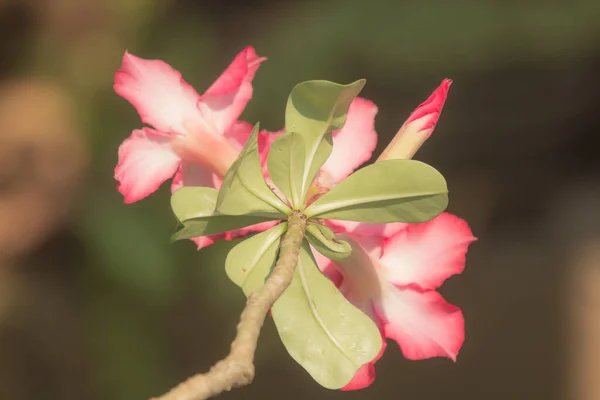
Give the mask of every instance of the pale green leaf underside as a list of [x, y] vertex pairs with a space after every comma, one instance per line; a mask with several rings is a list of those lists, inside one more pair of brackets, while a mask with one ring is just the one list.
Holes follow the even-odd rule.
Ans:
[[171, 207], [178, 221], [182, 222], [193, 218], [208, 217], [213, 216], [215, 212], [216, 203], [219, 191], [214, 188], [206, 187], [186, 186], [178, 189], [171, 195]]
[[290, 211], [283, 201], [270, 189], [266, 183], [261, 169], [257, 138], [258, 128], [257, 124], [237, 159], [227, 172], [222, 184], [217, 201], [216, 210], [223, 214], [229, 215], [260, 214], [264, 216], [271, 215], [282, 217]]
[[271, 146], [268, 156], [267, 163], [269, 174], [273, 182], [276, 186], [291, 203], [294, 209], [301, 209], [304, 202], [304, 195], [302, 192], [302, 181], [304, 174], [304, 156], [305, 144], [301, 135], [294, 132], [287, 132], [276, 139]]
[[247, 215], [235, 216], [224, 215], [220, 214], [212, 217], [192, 219], [182, 223], [180, 228], [171, 237], [171, 241], [175, 241], [203, 236], [212, 235], [238, 229], [273, 220], [272, 218], [260, 217]]
[[303, 136], [305, 144], [305, 158], [302, 183], [302, 192], [306, 193], [316, 173], [326, 160], [329, 155], [319, 164], [320, 160], [316, 156], [324, 134], [331, 131], [343, 128], [345, 123], [349, 106], [365, 85], [366, 81], [362, 79], [347, 85], [342, 85], [322, 80], [307, 81], [296, 85], [291, 91], [286, 108], [285, 123], [287, 132], [298, 132]]
[[302, 248], [294, 278], [291, 284], [273, 306], [272, 315], [282, 341], [290, 354], [321, 385], [330, 389], [338, 389], [346, 385], [350, 381], [361, 366], [373, 360], [380, 351], [382, 344], [381, 334], [373, 321], [367, 316], [348, 302], [330, 280], [319, 271], [306, 241]]
[[238, 244], [228, 253], [225, 264], [226, 272], [228, 276], [236, 285], [240, 286], [246, 295], [259, 289], [263, 285], [275, 262], [281, 237], [287, 229], [287, 221], [276, 226], [246, 239]]
[[286, 131], [291, 132], [316, 132], [320, 137], [325, 131], [338, 130], [344, 126], [349, 106], [365, 85], [366, 80], [361, 79], [347, 85], [343, 85], [323, 80], [315, 80], [299, 83], [293, 88], [287, 102], [285, 119]]
[[173, 241], [215, 234], [245, 227], [277, 218], [277, 216], [267, 217], [260, 215], [245, 215], [237, 216], [223, 215], [215, 210], [218, 193], [217, 189], [206, 187], [191, 187], [183, 187], [175, 191], [171, 197], [171, 207], [176, 217], [182, 226], [176, 233], [172, 235], [171, 240]]
[[309, 223], [306, 230], [306, 237], [311, 245], [320, 253], [330, 259], [335, 260], [341, 260], [349, 257], [352, 251], [351, 245], [347, 242], [336, 238], [334, 232], [326, 226], [314, 223]]
[[447, 187], [444, 177], [432, 167], [422, 162], [411, 160], [385, 160], [371, 165], [356, 171], [308, 207], [305, 212], [308, 218], [324, 218], [373, 223], [407, 222], [416, 223], [430, 220], [445, 210], [448, 204]]

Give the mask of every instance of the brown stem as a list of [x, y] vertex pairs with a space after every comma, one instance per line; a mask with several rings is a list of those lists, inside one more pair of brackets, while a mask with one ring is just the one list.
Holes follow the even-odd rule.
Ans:
[[288, 216], [288, 229], [281, 242], [278, 259], [270, 276], [259, 290], [250, 294], [240, 317], [240, 321], [237, 327], [237, 334], [231, 345], [230, 353], [222, 360], [216, 363], [207, 373], [195, 375], [180, 384], [164, 395], [150, 400], [203, 400], [217, 395], [234, 387], [244, 386], [251, 383], [255, 374], [253, 361], [260, 330], [268, 312], [274, 303], [291, 283], [294, 275], [306, 227], [306, 219], [302, 213], [295, 211]]

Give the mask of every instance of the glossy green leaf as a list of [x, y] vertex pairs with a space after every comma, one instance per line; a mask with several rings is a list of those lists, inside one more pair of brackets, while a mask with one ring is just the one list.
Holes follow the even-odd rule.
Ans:
[[237, 159], [227, 172], [220, 189], [217, 201], [216, 210], [223, 214], [230, 215], [237, 215], [252, 214], [256, 216], [282, 217], [290, 211], [289, 207], [269, 188], [263, 176], [257, 142], [258, 124], [257, 124]]
[[288, 99], [286, 110], [285, 123], [287, 132], [297, 132], [303, 136], [305, 144], [305, 158], [302, 183], [302, 193], [306, 193], [315, 175], [327, 158], [321, 162], [321, 158], [317, 157], [318, 151], [325, 133], [343, 128], [345, 123], [349, 106], [365, 85], [366, 81], [362, 79], [347, 85], [342, 85], [322, 80], [307, 81], [296, 85], [292, 90]]
[[336, 238], [334, 232], [326, 226], [315, 223], [308, 223], [306, 231], [306, 237], [310, 244], [320, 253], [330, 259], [335, 260], [341, 260], [349, 257], [352, 251], [351, 245], [347, 242]]
[[292, 283], [272, 307], [272, 315], [279, 334], [290, 355], [321, 385], [330, 389], [338, 389], [346, 385], [352, 379], [359, 368], [376, 357], [382, 346], [381, 334], [373, 321], [367, 316], [347, 301], [331, 281], [320, 272], [306, 242], [301, 250], [297, 268]]
[[250, 215], [231, 216], [218, 213], [215, 209], [219, 191], [217, 189], [206, 187], [183, 187], [175, 191], [171, 197], [171, 207], [176, 217], [181, 224], [178, 230], [171, 237], [171, 241], [175, 241], [184, 239], [215, 234], [241, 228], [274, 219], [269, 217]]
[[301, 191], [304, 165], [304, 154], [305, 146], [303, 138], [300, 134], [293, 132], [287, 132], [276, 139], [271, 146], [268, 156], [267, 163], [269, 174], [273, 182], [292, 204], [293, 208], [298, 209], [303, 208], [304, 197]]
[[361, 169], [355, 172], [309, 206], [305, 212], [308, 218], [324, 218], [373, 223], [405, 222], [414, 223], [427, 221], [438, 215], [446, 209], [448, 203], [447, 188], [445, 179], [436, 169], [422, 162], [411, 160], [384, 160]]
[[263, 285], [275, 262], [281, 237], [287, 229], [287, 221], [265, 231], [255, 235], [246, 239], [237, 245], [228, 253], [225, 264], [226, 273], [231, 280], [237, 285], [241, 287], [246, 295], [257, 290]]

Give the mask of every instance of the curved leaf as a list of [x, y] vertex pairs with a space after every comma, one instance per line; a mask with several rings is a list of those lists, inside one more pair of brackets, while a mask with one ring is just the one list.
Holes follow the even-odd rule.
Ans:
[[237, 159], [227, 172], [220, 189], [217, 201], [216, 210], [223, 214], [230, 215], [239, 215], [250, 214], [268, 216], [282, 217], [290, 211], [286, 204], [271, 190], [265, 181], [261, 167], [257, 140], [258, 128], [257, 124]]
[[306, 242], [301, 250], [297, 268], [292, 283], [275, 303], [272, 309], [272, 314], [279, 334], [290, 355], [321, 385], [330, 389], [338, 389], [344, 386], [350, 381], [361, 366], [372, 361], [378, 354], [382, 346], [382, 339], [378, 328], [369, 317], [349, 303], [330, 280], [320, 272]]
[[411, 160], [384, 160], [361, 169], [355, 172], [317, 200], [306, 209], [305, 214], [311, 218], [324, 218], [373, 223], [405, 222], [414, 223], [427, 221], [438, 215], [446, 209], [448, 203], [447, 188], [445, 179], [436, 169], [422, 162]]
[[263, 285], [275, 262], [281, 237], [287, 229], [287, 221], [265, 231], [248, 238], [243, 241], [230, 250], [226, 258], [225, 267], [227, 275], [236, 285], [240, 286], [246, 295], [257, 290]]
[[334, 232], [324, 225], [313, 223], [308, 223], [306, 230], [306, 237], [310, 244], [318, 251], [326, 257], [332, 260], [341, 260], [349, 257], [352, 251], [351, 245], [347, 242], [336, 238]]
[[272, 144], [268, 154], [267, 165], [270, 177], [279, 190], [285, 195], [295, 209], [300, 209], [303, 205], [304, 197], [301, 191], [304, 165], [304, 154], [305, 146], [303, 138], [300, 134], [293, 132], [287, 132], [276, 139]]
[[171, 241], [175, 241], [184, 239], [215, 234], [256, 224], [274, 219], [273, 217], [268, 217], [252, 215], [243, 215], [239, 216], [223, 215], [215, 210], [218, 193], [217, 189], [206, 187], [183, 187], [175, 191], [171, 197], [171, 206], [174, 213], [181, 226], [176, 233], [171, 236]]
[[302, 182], [302, 194], [306, 193], [316, 173], [326, 160], [329, 155], [319, 164], [320, 160], [317, 155], [324, 133], [343, 128], [345, 123], [349, 106], [365, 85], [366, 80], [362, 79], [347, 85], [342, 85], [322, 80], [316, 80], [300, 83], [293, 88], [288, 99], [286, 108], [285, 123], [287, 132], [297, 132], [303, 136], [305, 144], [305, 158]]

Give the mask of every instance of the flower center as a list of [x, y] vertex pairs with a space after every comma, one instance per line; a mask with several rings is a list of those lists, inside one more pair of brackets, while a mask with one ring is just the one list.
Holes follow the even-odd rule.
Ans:
[[199, 165], [207, 169], [221, 178], [223, 178], [228, 170], [238, 157], [240, 150], [233, 145], [228, 139], [221, 135], [212, 133], [197, 124], [185, 123], [186, 133], [176, 133], [172, 144], [174, 151], [185, 161]]

